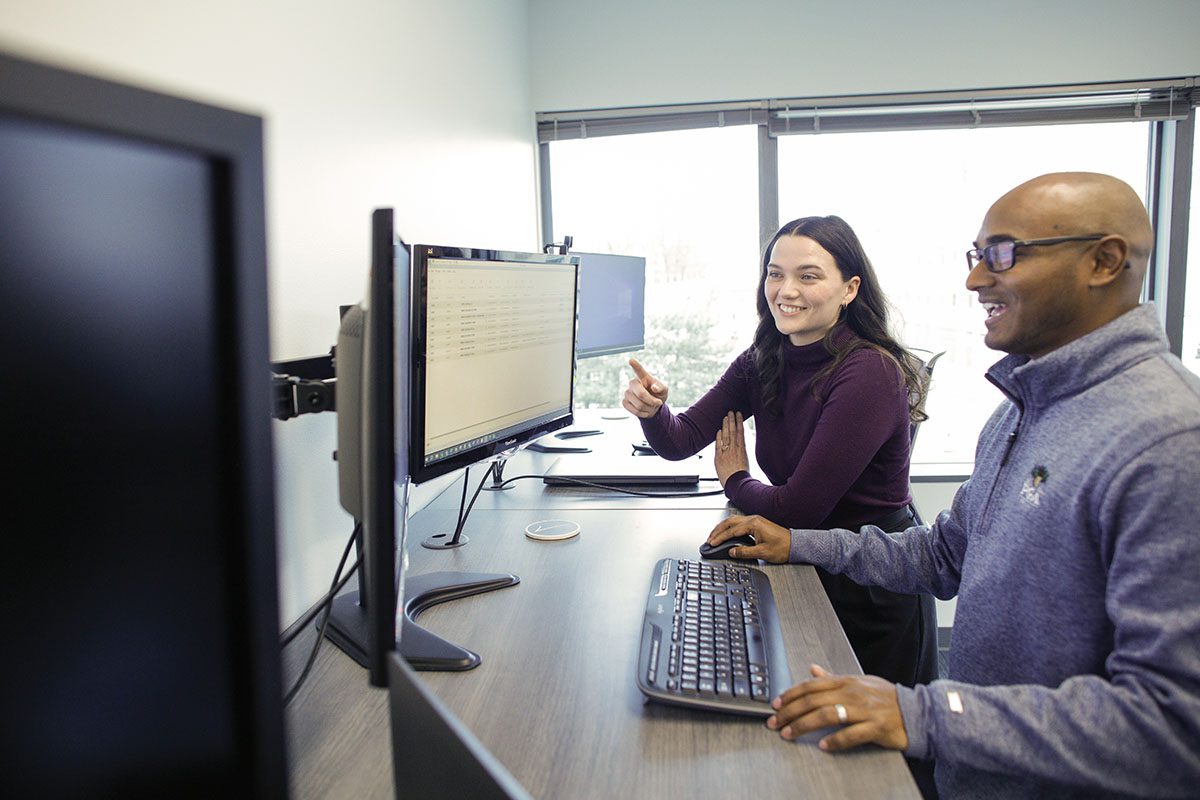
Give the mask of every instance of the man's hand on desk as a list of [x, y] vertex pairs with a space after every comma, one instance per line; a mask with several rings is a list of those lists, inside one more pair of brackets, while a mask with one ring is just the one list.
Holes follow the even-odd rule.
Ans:
[[777, 712], [767, 720], [767, 728], [779, 731], [783, 738], [791, 740], [814, 730], [838, 725], [839, 730], [821, 739], [819, 745], [823, 751], [839, 751], [869, 743], [896, 750], [904, 750], [909, 744], [897, 698], [895, 685], [877, 676], [835, 676], [816, 665], [811, 665], [812, 679], [794, 686], [771, 702]]
[[745, 559], [760, 559], [773, 563], [787, 563], [791, 542], [791, 533], [789, 529], [779, 526], [763, 517], [755, 516], [732, 516], [725, 519], [714, 528], [707, 539], [707, 543], [714, 546], [734, 537], [748, 534], [752, 536], [757, 544], [753, 546], [741, 546], [732, 548], [729, 553], [730, 558]]

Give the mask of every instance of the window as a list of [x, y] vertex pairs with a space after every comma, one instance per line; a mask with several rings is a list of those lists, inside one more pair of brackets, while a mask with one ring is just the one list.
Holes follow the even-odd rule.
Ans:
[[[1185, 283], [1185, 301], [1181, 355], [1183, 363], [1194, 373], [1200, 375], [1200, 198], [1193, 196], [1190, 209], [1189, 226], [1190, 241], [1188, 251], [1188, 265]], [[1192, 172], [1191, 185], [1194, 192], [1200, 185], [1200, 137], [1196, 137], [1193, 149]]]
[[[543, 221], [558, 236], [572, 234], [580, 251], [609, 249], [648, 257], [646, 366], [670, 384], [672, 406], [684, 408], [708, 388], [733, 357], [752, 343], [760, 242], [781, 223], [800, 216], [838, 214], [858, 232], [897, 313], [893, 324], [902, 342], [922, 355], [945, 351], [938, 365], [913, 463], [970, 465], [977, 434], [1001, 397], [982, 375], [1002, 355], [983, 346], [984, 318], [973, 294], [965, 289], [965, 255], [991, 202], [1024, 180], [1051, 171], [1078, 170], [1110, 173], [1128, 182], [1143, 198], [1159, 189], [1184, 157], [1163, 145], [1194, 112], [1195, 77], [1066, 87], [762, 100], [651, 108], [539, 113], [539, 139], [550, 180], [543, 182]], [[1168, 330], [1180, 330], [1184, 363], [1200, 374], [1200, 269], [1195, 269], [1185, 298], [1163, 303]], [[623, 357], [581, 361], [576, 396], [583, 405], [613, 406], [624, 387]], [[1162, 275], [1182, 271], [1178, 247], [1157, 267]], [[1191, 211], [1191, 230], [1200, 232], [1200, 202]], [[1160, 235], [1171, 235], [1170, 218], [1156, 220]], [[1189, 264], [1200, 264], [1200, 246], [1190, 247]], [[1175, 187], [1175, 202], [1187, 201], [1187, 187]], [[1200, 170], [1193, 158], [1192, 182]]]
[[1073, 170], [1105, 172], [1127, 181], [1144, 199], [1150, 122], [1122, 123], [783, 136], [779, 140], [779, 197], [781, 221], [812, 215], [837, 214], [856, 230], [897, 313], [893, 325], [903, 344], [932, 353], [946, 351], [937, 364], [927, 408], [929, 419], [922, 426], [913, 457], [914, 462], [971, 462], [978, 433], [1002, 397], [982, 375], [1002, 355], [983, 346], [984, 316], [972, 292], [967, 291], [964, 252], [971, 246], [990, 203], [1022, 181], [1048, 172]]
[[[756, 131], [753, 125], [558, 141], [550, 145], [554, 231], [557, 239], [570, 234], [578, 251], [639, 255], [647, 258], [646, 349], [636, 357], [669, 387], [672, 408], [684, 409], [709, 389], [735, 356], [751, 344], [756, 320], [754, 305], [758, 265], [758, 201]], [[582, 407], [616, 407], [630, 375], [626, 354], [580, 360], [578, 367], [575, 402]]]

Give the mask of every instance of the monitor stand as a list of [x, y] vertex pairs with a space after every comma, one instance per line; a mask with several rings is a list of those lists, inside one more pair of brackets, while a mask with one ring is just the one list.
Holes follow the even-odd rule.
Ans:
[[[427, 608], [445, 602], [517, 584], [520, 578], [511, 574], [446, 572], [406, 576], [404, 608], [398, 645], [400, 653], [415, 671], [465, 671], [481, 664], [481, 657], [472, 651], [447, 641], [416, 624], [415, 618]], [[326, 637], [362, 666], [368, 667], [367, 642], [368, 613], [359, 602], [360, 592], [353, 591], [334, 598]]]

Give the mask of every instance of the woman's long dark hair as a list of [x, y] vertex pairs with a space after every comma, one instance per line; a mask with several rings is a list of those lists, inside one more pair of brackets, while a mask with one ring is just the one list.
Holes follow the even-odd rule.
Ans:
[[[847, 306], [835, 325], [824, 337], [823, 346], [834, 358], [814, 379], [815, 391], [820, 392], [827, 377], [835, 371], [850, 353], [865, 347], [875, 350], [896, 364], [908, 392], [910, 421], [919, 422], [927, 418], [923, 411], [926, 382], [922, 363], [898, 343], [891, 333], [888, 318], [888, 302], [882, 293], [874, 270], [857, 236], [847, 223], [838, 216], [800, 218], [787, 223], [780, 228], [764, 250], [756, 303], [759, 319], [754, 342], [756, 366], [766, 408], [774, 414], [781, 414], [781, 377], [786, 336], [778, 331], [763, 290], [773, 247], [780, 237], [790, 235], [805, 236], [815, 241], [832, 255], [844, 281], [859, 276], [860, 282], [856, 298]], [[856, 335], [838, 344], [833, 343], [837, 333], [846, 327]]]

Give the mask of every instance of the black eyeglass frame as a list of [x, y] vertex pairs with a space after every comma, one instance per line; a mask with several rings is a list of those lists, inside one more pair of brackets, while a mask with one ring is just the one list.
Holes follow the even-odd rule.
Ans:
[[[1092, 234], [1084, 235], [1062, 236], [1028, 240], [1005, 240], [992, 243], [982, 248], [975, 247], [965, 252], [969, 270], [973, 270], [976, 263], [983, 262], [990, 272], [997, 273], [1008, 271], [1016, 264], [1017, 258], [1016, 251], [1018, 247], [1035, 246], [1049, 246], [1068, 242], [1087, 241], [1099, 241], [1110, 234]], [[1008, 257], [1008, 265], [998, 268], [1000, 248], [1011, 248]]]

